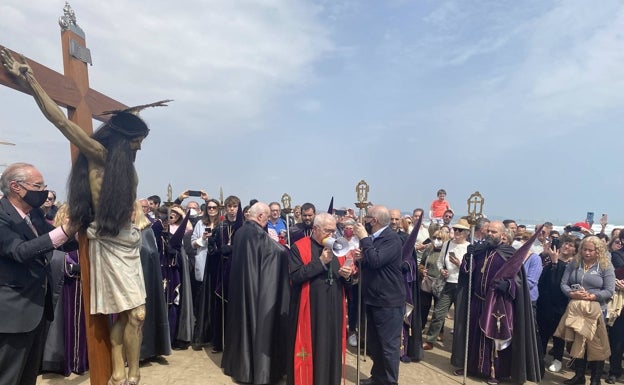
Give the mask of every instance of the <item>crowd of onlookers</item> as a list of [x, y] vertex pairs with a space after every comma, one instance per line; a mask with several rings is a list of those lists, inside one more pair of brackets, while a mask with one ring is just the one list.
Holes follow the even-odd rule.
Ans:
[[[606, 218], [601, 221], [601, 231], [595, 234], [590, 223], [580, 222], [568, 225], [558, 232], [550, 222], [543, 223], [535, 237], [531, 229], [510, 219], [503, 221], [504, 229], [500, 235], [501, 243], [517, 249], [530, 240], [535, 239], [523, 264], [530, 295], [540, 354], [541, 371], [559, 372], [562, 368], [566, 349], [575, 357], [571, 363], [576, 375], [566, 384], [583, 384], [587, 362], [592, 369], [591, 383], [595, 385], [603, 373], [604, 361], [609, 361], [609, 370], [604, 372], [607, 383], [615, 383], [621, 376], [624, 339], [624, 321], [619, 316], [622, 304], [621, 291], [624, 287], [624, 235], [617, 227], [606, 234]], [[255, 201], [243, 208], [240, 199], [232, 195], [222, 202], [211, 198], [203, 191], [196, 195], [201, 203], [190, 199], [188, 190], [181, 193], [175, 201], [165, 204], [155, 195], [138, 201], [135, 207], [135, 223], [151, 235], [143, 238], [145, 253], [142, 257], [146, 287], [156, 288], [148, 291], [147, 320], [153, 319], [152, 326], [145, 328], [141, 360], [171, 354], [171, 349], [202, 348], [209, 345], [214, 354], [223, 351], [224, 317], [228, 292], [228, 267], [225, 261], [231, 253], [232, 236]], [[398, 210], [390, 210], [390, 226], [405, 241], [417, 223], [421, 223], [412, 255], [417, 266], [418, 308], [414, 314], [418, 316], [422, 335], [422, 351], [432, 350], [445, 336], [445, 320], [453, 315], [452, 309], [457, 302], [460, 267], [465, 256], [475, 251], [467, 246], [487, 242], [489, 219], [481, 218], [475, 223], [469, 223], [467, 215], [456, 220], [444, 190], [439, 190], [427, 213], [422, 209], [413, 210], [412, 215], [404, 215]], [[80, 269], [78, 255], [74, 252], [64, 255], [64, 263], [59, 264], [64, 276], [60, 278], [59, 305], [66, 308], [51, 325], [42, 369], [67, 375], [71, 372], [82, 373], [88, 369], [85, 350], [83, 313], [80, 309]], [[272, 202], [266, 230], [274, 240], [288, 246], [302, 237], [309, 236], [317, 210], [312, 204], [296, 205], [287, 216], [278, 202]], [[363, 219], [355, 210], [346, 207], [330, 208], [337, 224], [335, 238], [344, 237], [356, 248], [359, 242], [353, 233], [355, 224]], [[579, 317], [592, 332], [586, 335], [574, 335], [582, 344], [569, 340], [564, 332], [566, 318], [571, 316], [570, 304], [584, 301], [597, 303], [597, 308], [581, 308]], [[347, 288], [347, 345], [357, 347], [357, 284]], [[51, 190], [42, 208], [46, 219], [59, 226], [66, 217], [66, 206], [56, 204], [56, 194]], [[596, 258], [584, 259], [582, 244], [589, 245]], [[405, 347], [400, 360], [407, 362], [421, 360], [418, 355], [410, 357]], [[59, 342], [64, 341], [64, 355], [54, 354]], [[436, 288], [434, 281], [444, 277], [444, 286]]]

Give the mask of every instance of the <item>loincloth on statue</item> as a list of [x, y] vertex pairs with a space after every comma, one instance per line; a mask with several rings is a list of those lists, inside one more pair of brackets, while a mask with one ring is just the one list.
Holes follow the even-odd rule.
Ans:
[[90, 314], [111, 314], [118, 313], [135, 308], [145, 303], [146, 294], [140, 258], [141, 232], [135, 227], [121, 230], [116, 237], [104, 237], [96, 235], [95, 223], [91, 223], [87, 231], [89, 242], [90, 280]]

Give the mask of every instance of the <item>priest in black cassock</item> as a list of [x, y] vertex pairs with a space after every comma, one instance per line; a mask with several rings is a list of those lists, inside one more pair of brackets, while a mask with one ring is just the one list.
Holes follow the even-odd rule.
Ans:
[[225, 374], [237, 382], [255, 384], [270, 384], [275, 383], [282, 378], [286, 371], [286, 352], [283, 345], [288, 335], [288, 311], [289, 301], [288, 250], [271, 239], [264, 229], [267, 223], [270, 211], [268, 205], [259, 201], [249, 209], [249, 220], [237, 231], [233, 241], [232, 250], [228, 306], [226, 310], [226, 322], [230, 327], [226, 328], [222, 365]]
[[331, 214], [320, 213], [315, 218], [311, 236], [300, 239], [292, 246], [289, 262], [292, 286], [291, 291], [290, 320], [291, 332], [288, 348], [288, 375], [287, 384], [292, 385], [339, 385], [344, 371], [344, 359], [346, 336], [345, 286], [351, 285], [352, 264], [345, 265], [345, 257], [335, 257], [331, 250], [323, 246], [323, 239], [332, 236], [336, 229], [336, 220]]

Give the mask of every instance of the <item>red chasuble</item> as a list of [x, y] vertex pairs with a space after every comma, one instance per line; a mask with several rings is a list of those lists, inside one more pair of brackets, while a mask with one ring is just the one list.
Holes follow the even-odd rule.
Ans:
[[[309, 282], [305, 282], [301, 287], [301, 291], [295, 345], [294, 354], [294, 385], [314, 385], [313, 372], [313, 363], [310, 308], [310, 288]], [[303, 263], [306, 265], [310, 263], [312, 258], [311, 247], [312, 238], [306, 237], [295, 242], [300, 254]], [[345, 318], [346, 310], [346, 305], [343, 291], [343, 318], [342, 335], [343, 381], [344, 379], [346, 342], [346, 322]], [[337, 257], [341, 267], [346, 257]]]

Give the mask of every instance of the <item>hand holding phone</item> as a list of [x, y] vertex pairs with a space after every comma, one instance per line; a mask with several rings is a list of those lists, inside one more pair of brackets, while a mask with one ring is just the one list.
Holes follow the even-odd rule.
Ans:
[[603, 227], [607, 225], [608, 223], [608, 215], [603, 213], [600, 219], [600, 223]]
[[582, 289], [582, 286], [579, 284], [573, 284], [570, 287], [572, 292], [573, 291], [578, 291]]
[[455, 252], [451, 251], [450, 253], [449, 251], [449, 261], [454, 264], [458, 266], [460, 265], [460, 262], [458, 258], [456, 257]]
[[197, 190], [188, 190], [188, 196], [200, 197], [201, 195], [201, 191]]
[[585, 222], [589, 224], [590, 228], [593, 225], [594, 221], [594, 212], [587, 212], [587, 214]]

